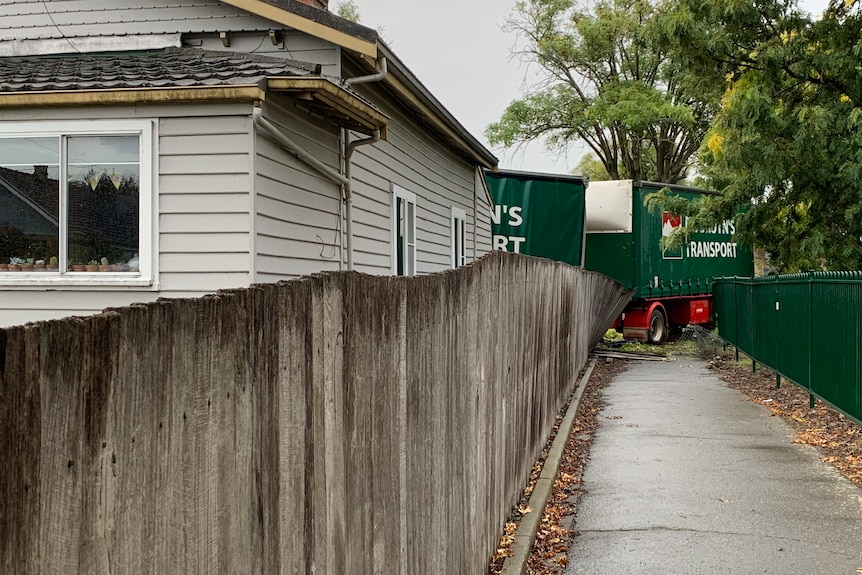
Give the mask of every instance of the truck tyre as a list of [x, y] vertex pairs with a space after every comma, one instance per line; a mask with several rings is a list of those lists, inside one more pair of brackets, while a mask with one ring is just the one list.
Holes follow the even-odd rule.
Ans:
[[664, 315], [658, 307], [651, 312], [647, 334], [647, 341], [651, 344], [659, 344], [666, 338], [667, 332], [667, 324]]

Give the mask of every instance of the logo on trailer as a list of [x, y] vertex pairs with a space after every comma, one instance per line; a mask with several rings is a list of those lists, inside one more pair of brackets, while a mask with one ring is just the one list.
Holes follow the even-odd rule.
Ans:
[[[682, 219], [680, 215], [672, 214], [668, 212], [663, 212], [662, 217], [662, 238], [669, 237], [673, 232], [673, 231], [682, 226]], [[682, 259], [683, 257], [682, 247], [663, 250], [662, 253], [663, 259]]]

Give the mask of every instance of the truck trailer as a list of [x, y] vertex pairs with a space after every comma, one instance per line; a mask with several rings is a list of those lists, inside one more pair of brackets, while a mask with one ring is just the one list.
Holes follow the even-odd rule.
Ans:
[[587, 181], [583, 177], [540, 173], [501, 170], [497, 172], [486, 171], [486, 180], [493, 202], [491, 218], [492, 222], [492, 245], [495, 250], [526, 254], [565, 262], [580, 267], [583, 261], [584, 237], [584, 206]]
[[711, 228], [693, 231], [680, 248], [667, 250], [661, 248], [661, 240], [684, 222], [679, 215], [648, 209], [645, 197], [666, 188], [671, 194], [692, 200], [700, 196], [714, 193], [691, 187], [633, 180], [591, 182], [587, 188], [585, 202], [586, 234], [584, 268], [606, 274], [634, 291], [634, 296], [617, 322], [625, 337], [656, 343], [666, 339], [669, 327], [711, 323], [713, 317], [712, 280], [716, 277], [753, 275], [753, 251], [734, 240], [735, 224], [729, 219]]
[[711, 192], [686, 186], [631, 180], [589, 182], [581, 177], [502, 170], [498, 172], [486, 172], [486, 180], [493, 200], [492, 225], [494, 248], [558, 260], [609, 276], [634, 292], [633, 298], [614, 325], [628, 338], [657, 343], [665, 340], [671, 327], [692, 324], [710, 324], [713, 318], [712, 279], [717, 277], [753, 275], [753, 256], [751, 250], [734, 241], [735, 223], [730, 219], [712, 228], [693, 232], [680, 249], [662, 250], [661, 240], [684, 222], [679, 215], [648, 209], [645, 199], [650, 194], [667, 188], [671, 193], [691, 200]]

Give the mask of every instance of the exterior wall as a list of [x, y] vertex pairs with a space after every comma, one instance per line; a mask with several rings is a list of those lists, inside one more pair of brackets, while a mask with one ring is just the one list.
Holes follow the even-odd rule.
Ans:
[[169, 33], [234, 31], [266, 29], [272, 25], [268, 21], [218, 1], [186, 0], [75, 0], [60, 2], [16, 2], [0, 3], [0, 40], [13, 40], [59, 38], [77, 38]]
[[340, 48], [324, 40], [313, 37], [294, 30], [285, 30], [282, 34], [282, 42], [274, 46], [266, 33], [268, 28], [264, 27], [262, 32], [255, 32], [239, 34], [232, 34], [229, 47], [225, 47], [217, 35], [195, 36], [184, 36], [183, 43], [188, 46], [198, 47], [206, 50], [242, 52], [251, 53], [273, 57], [282, 57], [287, 59], [322, 65], [322, 74], [331, 76], [340, 77], [341, 72], [340, 59], [341, 52]]
[[490, 207], [483, 191], [477, 196], [475, 164], [449, 148], [426, 127], [422, 126], [401, 107], [396, 105], [374, 83], [354, 86], [391, 118], [388, 128], [388, 141], [358, 148], [353, 158], [354, 226], [355, 233], [354, 256], [357, 271], [384, 274], [392, 273], [391, 234], [391, 183], [417, 195], [417, 273], [431, 273], [451, 268], [451, 206], [466, 211], [466, 241], [468, 262], [473, 260], [473, 236], [478, 225], [477, 258], [490, 250]]
[[[340, 188], [265, 136], [259, 133], [255, 137], [254, 206], [256, 270], [255, 282], [275, 281], [322, 271], [337, 271], [343, 267], [341, 192]], [[316, 158], [338, 172], [340, 164], [338, 130], [330, 124], [311, 121], [308, 115], [298, 111], [290, 104], [274, 105], [271, 97], [264, 108], [264, 117], [282, 130], [284, 134]]]
[[96, 115], [101, 119], [158, 118], [156, 202], [157, 215], [153, 223], [158, 239], [155, 286], [143, 288], [117, 287], [55, 287], [51, 289], [34, 287], [0, 288], [0, 326], [16, 325], [24, 322], [95, 313], [105, 308], [155, 300], [159, 297], [193, 297], [225, 288], [247, 286], [251, 277], [251, 225], [249, 214], [251, 203], [251, 105], [205, 105], [186, 106], [77, 108], [73, 110], [0, 110], [0, 121], [25, 121], [90, 119]]
[[[340, 76], [340, 52], [337, 47], [323, 40], [289, 29], [282, 31], [282, 42], [274, 46], [265, 33], [274, 26], [272, 22], [218, 1], [184, 0], [79, 0], [59, 2], [22, 2], [0, 3], [0, 53], [5, 55], [33, 53], [33, 49], [21, 45], [20, 40], [60, 40], [44, 50], [68, 52], [73, 50], [68, 44], [80, 38], [81, 50], [88, 51], [83, 40], [89, 38], [108, 39], [114, 36], [122, 41], [111, 43], [112, 49], [124, 49], [123, 43], [133, 43], [136, 35], [178, 35], [174, 40], [164, 36], [164, 45], [177, 45], [181, 33], [186, 45], [213, 50], [227, 50], [277, 56], [322, 65], [324, 74]], [[231, 31], [230, 46], [224, 47], [217, 33], [223, 31]]]
[[475, 244], [468, 242], [469, 250], [475, 245], [475, 258], [477, 258], [493, 249], [492, 244], [492, 228], [491, 215], [492, 205], [490, 199], [486, 181], [484, 175], [480, 169], [477, 169], [475, 173], [476, 182], [475, 186], [476, 190], [476, 198], [477, 204], [475, 234]]

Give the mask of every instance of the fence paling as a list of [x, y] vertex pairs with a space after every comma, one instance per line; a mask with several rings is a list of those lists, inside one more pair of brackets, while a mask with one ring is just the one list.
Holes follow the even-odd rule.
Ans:
[[0, 331], [0, 555], [0, 572], [27, 575], [100, 573], [267, 573], [282, 572], [439, 574], [444, 573], [484, 574], [504, 523], [590, 350], [630, 296], [608, 278], [548, 260], [496, 253], [465, 269], [415, 278], [374, 277], [353, 273], [325, 274], [195, 299], [163, 301], [114, 310], [92, 318], [60, 320]]
[[835, 407], [857, 421], [862, 422], [862, 313], [862, 272], [818, 272], [765, 278], [723, 278], [716, 281], [716, 304], [720, 335], [746, 353], [755, 361], [763, 363], [784, 377]]

